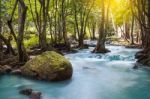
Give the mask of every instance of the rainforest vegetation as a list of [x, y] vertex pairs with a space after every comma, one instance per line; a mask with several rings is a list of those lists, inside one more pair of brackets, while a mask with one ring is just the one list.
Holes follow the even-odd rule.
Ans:
[[[86, 0], [1, 0], [0, 19], [0, 40], [1, 40], [0, 44], [1, 62], [5, 59], [2, 57], [6, 55], [9, 56], [18, 56], [17, 62], [24, 63], [28, 61], [30, 54], [34, 51], [35, 53], [42, 52], [49, 50], [54, 50], [58, 49], [60, 51], [64, 50], [69, 52], [73, 50], [73, 47], [82, 49], [86, 47], [84, 40], [86, 39], [95, 40], [97, 39], [97, 45], [93, 52], [99, 53], [104, 53], [109, 51], [105, 47], [105, 43], [108, 41], [113, 42], [111, 41], [116, 41], [121, 42], [118, 40], [125, 41], [129, 45], [137, 45], [144, 49], [138, 58], [140, 63], [144, 59], [144, 64], [147, 64], [149, 60], [149, 42], [150, 12], [150, 5], [149, 7], [150, 2], [147, 0]], [[77, 45], [72, 47], [73, 43]], [[40, 49], [37, 52], [36, 49]]]
[[[107, 53], [111, 53], [112, 49], [106, 46], [124, 46], [131, 49], [140, 49], [136, 52], [135, 56], [137, 64], [132, 67], [136, 68], [140, 65], [145, 66], [150, 66], [150, 0], [0, 0], [0, 74], [17, 74], [41, 80], [60, 81], [72, 78], [73, 71], [73, 67], [69, 61], [64, 55], [69, 54], [77, 53], [82, 50], [87, 49], [91, 47], [90, 53], [94, 55], [99, 54], [105, 55]], [[88, 69], [87, 67], [84, 68]]]

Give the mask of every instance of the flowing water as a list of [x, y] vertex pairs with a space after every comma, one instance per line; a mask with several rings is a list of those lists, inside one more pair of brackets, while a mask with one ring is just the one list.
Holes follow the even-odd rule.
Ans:
[[31, 88], [42, 92], [42, 99], [150, 99], [150, 70], [147, 68], [140, 68], [137, 70], [132, 69], [136, 60], [134, 58], [135, 53], [139, 50], [137, 49], [128, 49], [123, 47], [115, 46], [107, 46], [107, 48], [111, 50], [111, 52], [106, 54], [92, 54], [91, 52], [93, 48], [85, 49], [87, 50], [82, 50], [77, 53], [73, 54], [67, 54], [66, 56], [71, 62], [73, 66], [74, 70], [73, 76], [71, 80], [60, 82], [55, 83], [53, 82], [45, 82], [28, 79], [26, 79], [22, 77], [7, 75], [3, 76], [0, 77], [0, 99], [28, 99], [28, 97], [23, 96], [18, 93], [19, 90], [25, 88]]

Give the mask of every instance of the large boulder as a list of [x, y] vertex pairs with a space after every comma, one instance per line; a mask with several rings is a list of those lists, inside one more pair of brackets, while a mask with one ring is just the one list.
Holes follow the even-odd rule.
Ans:
[[22, 74], [22, 75], [38, 79], [43, 80], [55, 81], [59, 81], [66, 80], [72, 77], [73, 70], [72, 67], [71, 63], [63, 56], [53, 51], [47, 51], [42, 54], [38, 56], [37, 56], [29, 61], [21, 68]]

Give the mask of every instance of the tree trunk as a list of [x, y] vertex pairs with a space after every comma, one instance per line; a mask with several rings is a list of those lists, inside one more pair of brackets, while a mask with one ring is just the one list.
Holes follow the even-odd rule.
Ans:
[[43, 50], [47, 49], [47, 45], [46, 36], [46, 31], [47, 21], [48, 11], [47, 13], [48, 8], [47, 7], [49, 6], [49, 0], [47, 0], [48, 2], [47, 1], [48, 6], [46, 4], [46, 0], [44, 0], [41, 2], [40, 3], [42, 7], [42, 15], [43, 21], [42, 30], [39, 34], [39, 38], [41, 50], [42, 48]]
[[142, 38], [144, 38], [142, 42], [143, 42], [144, 46], [142, 47], [144, 47], [143, 51], [137, 53], [136, 56], [138, 58], [138, 62], [142, 63], [142, 64], [150, 66], [150, 0], [148, 0], [147, 5], [143, 5], [146, 7], [143, 9], [142, 9], [145, 14], [144, 10], [145, 11], [146, 8], [147, 10], [147, 11], [145, 15], [147, 18], [147, 23], [143, 24], [144, 25], [140, 24], [142, 27], [143, 30], [144, 28], [144, 37]]
[[[0, 36], [2, 33], [2, 25], [1, 14], [0, 15]], [[0, 38], [0, 53], [1, 53], [3, 48], [2, 41]], [[0, 14], [1, 12], [1, 1], [0, 3]]]
[[65, 4], [65, 0], [62, 0], [62, 29], [64, 41], [66, 48], [67, 51], [70, 51], [71, 49], [70, 43], [67, 36], [66, 25], [66, 18], [65, 9], [66, 11]]
[[105, 24], [106, 26], [105, 19], [105, 2], [104, 4], [105, 0], [102, 0], [102, 4], [101, 2], [102, 6], [101, 11], [102, 15], [101, 22], [99, 29], [99, 37], [97, 43], [97, 45], [93, 51], [93, 53], [106, 53], [110, 51], [105, 48], [105, 38], [106, 38], [105, 34], [106, 36], [105, 31]]
[[23, 0], [19, 0], [19, 3], [21, 8], [21, 12], [19, 14], [19, 30], [17, 39], [17, 43], [19, 58], [19, 62], [26, 62], [28, 60], [28, 56], [25, 49], [23, 41], [24, 35], [24, 29], [26, 17], [27, 10], [27, 6], [25, 4]]
[[79, 36], [79, 48], [82, 48], [80, 49], [84, 48], [84, 38], [81, 36]]
[[[0, 62], [3, 58], [3, 49], [2, 40], [0, 38]], [[1, 13], [0, 15], [0, 36], [2, 32], [2, 26]], [[0, 3], [0, 14], [1, 12], [1, 1]]]
[[130, 32], [129, 29], [130, 31], [129, 27], [129, 23], [125, 22], [125, 39], [129, 40], [130, 38]]
[[5, 52], [6, 54], [10, 54], [15, 55], [15, 52], [12, 47], [9, 39], [6, 39], [1, 33], [0, 35], [0, 40], [1, 40], [6, 44], [7, 48]]
[[96, 32], [96, 22], [94, 22], [92, 26], [92, 40], [96, 40], [96, 34], [95, 36]]
[[131, 45], [132, 45], [136, 44], [134, 42], [134, 33], [133, 35], [134, 29], [134, 16], [132, 16], [132, 20], [131, 33]]

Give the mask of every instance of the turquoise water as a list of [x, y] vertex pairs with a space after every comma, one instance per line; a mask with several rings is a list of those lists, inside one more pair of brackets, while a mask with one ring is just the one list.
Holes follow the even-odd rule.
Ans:
[[139, 50], [137, 49], [128, 49], [123, 47], [115, 46], [106, 46], [112, 51], [111, 53], [103, 54], [92, 54], [90, 51], [94, 48], [86, 49], [88, 50], [83, 50], [78, 53], [74, 54], [67, 54], [66, 56], [71, 62], [73, 66], [74, 70], [73, 78], [70, 80], [56, 83], [52, 82], [45, 82], [32, 80], [30, 79], [26, 79], [22, 77], [8, 75], [2, 76], [0, 78], [0, 99], [27, 99], [29, 98], [18, 94], [18, 90], [25, 88], [31, 88], [35, 90], [43, 92], [42, 93], [42, 99], [150, 99], [150, 70], [147, 68], [140, 68], [137, 70], [132, 69], [136, 60], [134, 58], [135, 53]]

